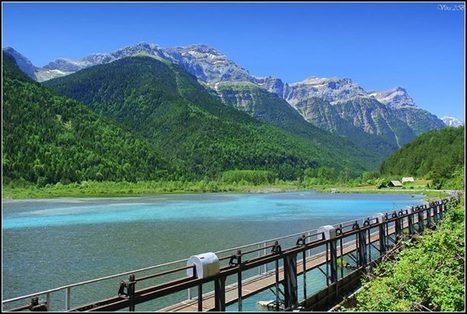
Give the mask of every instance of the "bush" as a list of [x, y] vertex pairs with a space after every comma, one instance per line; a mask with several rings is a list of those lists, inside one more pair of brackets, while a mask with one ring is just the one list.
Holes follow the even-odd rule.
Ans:
[[273, 183], [276, 179], [278, 175], [271, 171], [261, 170], [231, 170], [229, 171], [224, 171], [222, 177], [222, 181], [228, 183], [232, 183], [241, 182], [253, 184], [255, 185], [267, 183]]
[[462, 201], [461, 205], [448, 211], [441, 225], [436, 231], [430, 232], [420, 237], [417, 243], [407, 243], [405, 248], [398, 254], [396, 261], [386, 262], [377, 267], [376, 272], [379, 277], [369, 282], [368, 286], [356, 295], [357, 303], [355, 308], [345, 310], [359, 311], [462, 311], [464, 307], [464, 246], [465, 242], [464, 233], [464, 205]]

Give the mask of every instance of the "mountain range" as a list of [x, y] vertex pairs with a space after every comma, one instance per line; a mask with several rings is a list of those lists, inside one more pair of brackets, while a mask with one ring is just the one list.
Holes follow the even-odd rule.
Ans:
[[[4, 177], [10, 180], [24, 180], [42, 184], [88, 180], [141, 180], [159, 178], [183, 180], [219, 178], [223, 171], [236, 169], [271, 170], [281, 179], [298, 179], [307, 168], [327, 167], [345, 175], [357, 175], [363, 171], [376, 169], [380, 157], [362, 147], [357, 147], [347, 140], [308, 123], [292, 108], [278, 124], [261, 122], [242, 111], [225, 105], [217, 94], [179, 66], [166, 60], [143, 56], [121, 58], [112, 62], [88, 67], [77, 72], [40, 83], [34, 81], [18, 67], [25, 64], [16, 61], [13, 55], [4, 50], [4, 60], [11, 60], [8, 71], [4, 68], [4, 77], [7, 83], [4, 87], [4, 146]], [[287, 129], [290, 117], [294, 117], [302, 127]], [[280, 101], [279, 106], [289, 105], [274, 94], [268, 93]]]
[[[17, 53], [13, 53], [20, 68], [32, 78], [38, 81], [45, 81], [53, 78], [67, 75], [91, 66], [109, 63], [122, 58], [131, 56], [144, 55], [176, 64], [203, 83], [217, 91], [216, 84], [228, 82], [248, 82], [259, 86], [283, 99], [307, 121], [323, 129], [348, 138], [357, 145], [367, 144], [366, 134], [378, 137], [389, 147], [387, 151], [392, 151], [409, 142], [422, 133], [432, 129], [441, 128], [446, 125], [441, 119], [417, 106], [404, 88], [398, 87], [385, 91], [367, 91], [348, 78], [326, 78], [310, 77], [301, 82], [287, 83], [276, 77], [255, 77], [242, 67], [217, 50], [204, 45], [194, 45], [186, 47], [162, 48], [155, 44], [142, 43], [109, 53], [95, 53], [78, 60], [58, 59], [49, 63], [41, 68], [33, 66], [28, 60]], [[241, 104], [228, 103], [241, 110]], [[240, 91], [236, 88], [244, 97], [249, 90]], [[241, 97], [237, 97], [238, 101], [242, 101]], [[317, 101], [312, 99], [319, 99], [319, 106]], [[256, 114], [250, 110], [251, 115]]]
[[[293, 136], [292, 143], [298, 137], [302, 142], [299, 146], [310, 146], [313, 152], [310, 160], [326, 165], [324, 155], [329, 154], [328, 159], [339, 150], [350, 152], [346, 166], [345, 161], [336, 168], [361, 165], [356, 168], [371, 169], [397, 149], [427, 131], [458, 123], [452, 119], [444, 121], [417, 106], [404, 88], [400, 87], [385, 91], [367, 91], [348, 78], [326, 78], [310, 77], [301, 82], [289, 84], [274, 76], [256, 77], [218, 51], [205, 45], [171, 48], [161, 48], [154, 44], [141, 43], [109, 53], [95, 53], [78, 60], [58, 59], [42, 67], [35, 66], [25, 57], [12, 48], [4, 49], [15, 61], [20, 70], [32, 79], [54, 89], [58, 94], [75, 99], [138, 134], [153, 144], [157, 142], [157, 149], [168, 150], [183, 155], [186, 151], [174, 151], [173, 143], [163, 136], [154, 141], [155, 135], [160, 136], [160, 130], [143, 130], [141, 122], [149, 118], [164, 124], [159, 118], [153, 104], [145, 103], [151, 111], [142, 111], [137, 97], [156, 97], [159, 101], [169, 94], [180, 94], [182, 89], [196, 90], [197, 99], [193, 100], [182, 95], [182, 99], [198, 106], [206, 102], [216, 106], [220, 103], [244, 112], [254, 118]], [[145, 57], [158, 62], [158, 66], [133, 61], [132, 65], [147, 81], [134, 77], [134, 72], [120, 73], [115, 67], [123, 64], [118, 61], [132, 57]], [[142, 90], [136, 85], [126, 88], [131, 84], [111, 76], [99, 77], [96, 68], [119, 75], [133, 78], [133, 82], [150, 88], [154, 83], [164, 87], [160, 94]], [[181, 72], [185, 82], [192, 82], [175, 88], [156, 78], [160, 76], [170, 79], [176, 77], [174, 85], [179, 83]], [[105, 88], [105, 92], [93, 89], [86, 80]], [[155, 78], [151, 78], [148, 68], [157, 69]], [[124, 108], [116, 107], [115, 101], [124, 102]], [[217, 110], [217, 119], [226, 119]], [[169, 66], [170, 70], [162, 70], [161, 64]], [[179, 102], [178, 98], [169, 98], [171, 102]], [[356, 159], [365, 160], [363, 167]], [[321, 150], [322, 154], [316, 155], [316, 150]], [[166, 128], [176, 129], [174, 125]], [[139, 72], [144, 66], [146, 71]], [[168, 75], [170, 71], [178, 73]], [[224, 168], [220, 165], [216, 171]], [[340, 147], [336, 151], [337, 142]]]

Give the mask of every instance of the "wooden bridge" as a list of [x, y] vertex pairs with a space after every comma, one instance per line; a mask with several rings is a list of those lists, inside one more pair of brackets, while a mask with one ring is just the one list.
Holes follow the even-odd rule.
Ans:
[[[153, 274], [136, 277], [139, 270], [129, 273], [129, 279], [121, 282], [116, 296], [71, 308], [69, 300], [71, 287], [93, 283], [100, 280], [116, 278], [116, 275], [58, 288], [3, 301], [4, 311], [6, 304], [23, 300], [31, 300], [28, 304], [7, 310], [11, 311], [46, 310], [50, 309], [50, 294], [59, 291], [65, 291], [65, 311], [114, 311], [127, 308], [131, 311], [135, 310], [136, 305], [184, 291], [198, 289], [197, 297], [189, 297], [185, 300], [157, 310], [166, 312], [203, 311], [225, 311], [227, 306], [237, 303], [237, 310], [243, 310], [243, 300], [270, 288], [274, 293], [273, 309], [280, 310], [305, 309], [309, 310], [322, 309], [355, 287], [365, 270], [387, 254], [403, 237], [421, 233], [427, 228], [435, 226], [443, 217], [443, 213], [453, 204], [457, 204], [458, 197], [450, 197], [442, 200], [350, 222], [339, 224], [327, 229], [288, 236], [289, 240], [296, 236], [295, 244], [283, 250], [279, 240], [266, 241], [252, 249], [248, 249], [248, 245], [238, 248], [234, 252], [219, 258], [221, 266], [218, 272], [207, 277], [197, 277], [197, 266], [191, 265], [174, 268]], [[314, 268], [322, 272], [326, 280], [326, 287], [315, 294], [307, 294], [307, 277]], [[160, 278], [182, 272], [186, 275], [152, 286], [137, 289], [137, 285], [148, 279]], [[344, 277], [342, 266], [338, 268], [338, 259], [343, 260], [343, 256], [355, 262], [352, 272]], [[203, 287], [208, 283], [214, 283], [214, 290], [203, 294]], [[303, 299], [299, 298], [298, 285], [299, 275], [302, 281]], [[256, 269], [262, 269], [259, 274], [243, 278], [245, 274]], [[235, 283], [226, 286], [226, 278], [237, 278]], [[37, 297], [46, 295], [45, 302]], [[268, 265], [275, 265], [271, 269], [267, 269]], [[191, 276], [187, 275], [187, 270], [191, 271]]]

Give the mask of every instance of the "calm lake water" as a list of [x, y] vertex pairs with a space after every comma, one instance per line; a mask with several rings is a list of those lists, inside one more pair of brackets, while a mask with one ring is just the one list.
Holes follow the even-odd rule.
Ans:
[[[195, 254], [224, 249], [298, 232], [317, 228], [322, 225], [337, 223], [417, 204], [423, 201], [422, 196], [363, 194], [332, 194], [313, 192], [268, 193], [266, 194], [226, 193], [177, 195], [163, 195], [152, 197], [118, 198], [87, 198], [11, 201], [3, 201], [3, 221], [2, 225], [3, 239], [3, 300], [14, 297], [89, 279], [185, 258]], [[110, 295], [115, 295], [118, 287], [113, 282]], [[79, 302], [79, 294], [73, 294], [74, 302]]]

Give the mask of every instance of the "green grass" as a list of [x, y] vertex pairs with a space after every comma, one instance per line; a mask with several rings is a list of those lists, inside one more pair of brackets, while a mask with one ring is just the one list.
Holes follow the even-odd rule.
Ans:
[[193, 193], [216, 192], [227, 192], [231, 191], [240, 192], [276, 192], [296, 190], [300, 189], [299, 185], [293, 181], [277, 181], [272, 184], [259, 184], [257, 185], [245, 182], [235, 183], [228, 183], [212, 181], [183, 182], [181, 181], [143, 181], [134, 183], [132, 182], [108, 182], [84, 181], [82, 182], [65, 185], [58, 183], [54, 185], [48, 185], [44, 187], [38, 187], [34, 185], [24, 185], [20, 186], [10, 185], [3, 186], [3, 199], [20, 199], [43, 198], [70, 197], [106, 197], [129, 196], [139, 196], [152, 195], [164, 193]]
[[316, 185], [312, 186], [313, 189], [322, 192], [331, 192], [335, 191], [337, 193], [364, 193], [369, 194], [373, 193], [382, 194], [410, 194], [408, 195], [416, 194], [420, 194], [425, 195], [428, 201], [438, 199], [446, 196], [447, 192], [444, 190], [438, 190], [427, 188], [428, 184], [432, 181], [423, 179], [419, 179], [412, 183], [408, 183], [403, 185], [403, 187], [391, 187], [378, 189], [376, 185], [368, 184], [336, 184], [330, 184]]
[[416, 189], [398, 189], [394, 188], [378, 189], [374, 186], [370, 185], [364, 185], [352, 186], [348, 184], [304, 186], [297, 181], [287, 181], [277, 180], [272, 183], [262, 183], [256, 184], [243, 180], [239, 182], [211, 181], [205, 181], [201, 180], [196, 182], [184, 181], [166, 181], [110, 182], [84, 181], [80, 183], [73, 183], [65, 185], [60, 183], [47, 185], [42, 187], [24, 182], [18, 183], [6, 184], [3, 188], [3, 199], [23, 199], [46, 198], [69, 197], [107, 197], [130, 196], [144, 196], [169, 193], [195, 193], [218, 192], [278, 192], [304, 190], [316, 190], [322, 192], [331, 192], [334, 188], [337, 193], [376, 193], [399, 194], [422, 194], [426, 196], [428, 200], [433, 199], [438, 199], [446, 195], [445, 191], [431, 190], [421, 186]]

